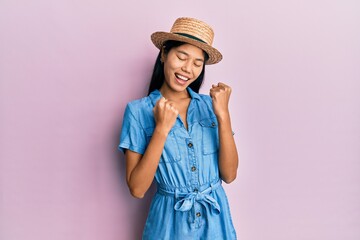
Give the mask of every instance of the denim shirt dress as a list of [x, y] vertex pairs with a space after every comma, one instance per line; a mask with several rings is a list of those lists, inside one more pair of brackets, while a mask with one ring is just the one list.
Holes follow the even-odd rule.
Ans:
[[[218, 128], [218, 123], [212, 107], [212, 100], [208, 95], [198, 94], [188, 88], [191, 98], [187, 115], [188, 129], [185, 128], [179, 115], [166, 140], [165, 144], [155, 176], [155, 180], [157, 184], [157, 191], [153, 198], [144, 229], [142, 239], [149, 240], [169, 240], [203, 239], [220, 240], [229, 240], [236, 239], [236, 233], [232, 221], [228, 201], [219, 175], [218, 156], [219, 145]], [[149, 96], [128, 103], [124, 114], [123, 123], [118, 149], [124, 152], [129, 149], [140, 154], [144, 153], [151, 138], [155, 127], [153, 109], [157, 101], [161, 98], [160, 90], [155, 90]]]

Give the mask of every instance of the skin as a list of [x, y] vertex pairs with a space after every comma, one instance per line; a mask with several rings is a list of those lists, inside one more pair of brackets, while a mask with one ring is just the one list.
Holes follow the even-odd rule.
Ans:
[[[128, 150], [125, 155], [126, 159], [126, 177], [128, 186], [132, 195], [137, 198], [142, 198], [151, 185], [155, 175], [165, 143], [168, 134], [175, 123], [177, 116], [179, 115], [187, 129], [187, 111], [191, 98], [186, 89], [200, 74], [204, 65], [204, 55], [203, 50], [195, 46], [189, 44], [185, 44], [178, 47], [172, 48], [166, 56], [163, 51], [161, 60], [164, 64], [165, 81], [160, 90], [163, 97], [156, 104], [153, 110], [156, 124], [153, 135], [145, 152], [144, 155]], [[238, 156], [236, 147], [232, 132], [230, 117], [228, 106], [231, 93], [231, 88], [223, 83], [219, 82], [218, 84], [213, 84], [210, 90], [210, 95], [213, 101], [213, 108], [219, 124], [219, 164], [220, 176], [224, 182], [229, 183], [236, 179], [238, 164]], [[182, 81], [178, 75], [186, 77], [187, 81]]]

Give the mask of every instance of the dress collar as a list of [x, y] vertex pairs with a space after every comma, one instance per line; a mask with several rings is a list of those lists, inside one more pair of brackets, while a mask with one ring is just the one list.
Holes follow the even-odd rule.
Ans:
[[[155, 106], [157, 101], [162, 97], [161, 92], [157, 89], [153, 91], [152, 91], [149, 96], [149, 98], [150, 98], [153, 105], [154, 106]], [[191, 88], [187, 87], [187, 90], [191, 98], [194, 99], [200, 100], [200, 97], [198, 93], [194, 92]]]

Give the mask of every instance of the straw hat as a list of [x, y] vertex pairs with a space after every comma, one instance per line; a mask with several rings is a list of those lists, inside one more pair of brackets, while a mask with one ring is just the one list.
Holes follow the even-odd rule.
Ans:
[[174, 40], [188, 43], [198, 47], [205, 51], [208, 54], [209, 58], [205, 64], [214, 64], [220, 62], [222, 58], [222, 54], [216, 49], [212, 45], [214, 36], [214, 32], [210, 26], [204, 22], [193, 18], [182, 17], [175, 20], [170, 32], [156, 32], [151, 35], [151, 39], [154, 44], [160, 51], [164, 43], [168, 40]]

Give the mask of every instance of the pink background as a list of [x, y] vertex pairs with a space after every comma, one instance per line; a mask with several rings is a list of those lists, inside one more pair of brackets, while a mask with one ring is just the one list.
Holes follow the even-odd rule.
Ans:
[[0, 5], [0, 197], [0, 240], [97, 240], [140, 239], [153, 188], [142, 201], [131, 197], [125, 184], [123, 155], [116, 150], [125, 105], [129, 101], [145, 95], [157, 50], [150, 41], [150, 33], [159, 30], [169, 30], [174, 20], [181, 16], [191, 16], [207, 21], [216, 30], [215, 45], [224, 54], [224, 61], [208, 68], [203, 93], [207, 93], [211, 84], [222, 80], [234, 88], [231, 102], [232, 120], [240, 157], [238, 177], [232, 185], [226, 185], [234, 222], [240, 240], [360, 240], [360, 2], [355, 0], [323, 0], [181, 1], [150, 1], [80, 0], [48, 1], [1, 0]]

